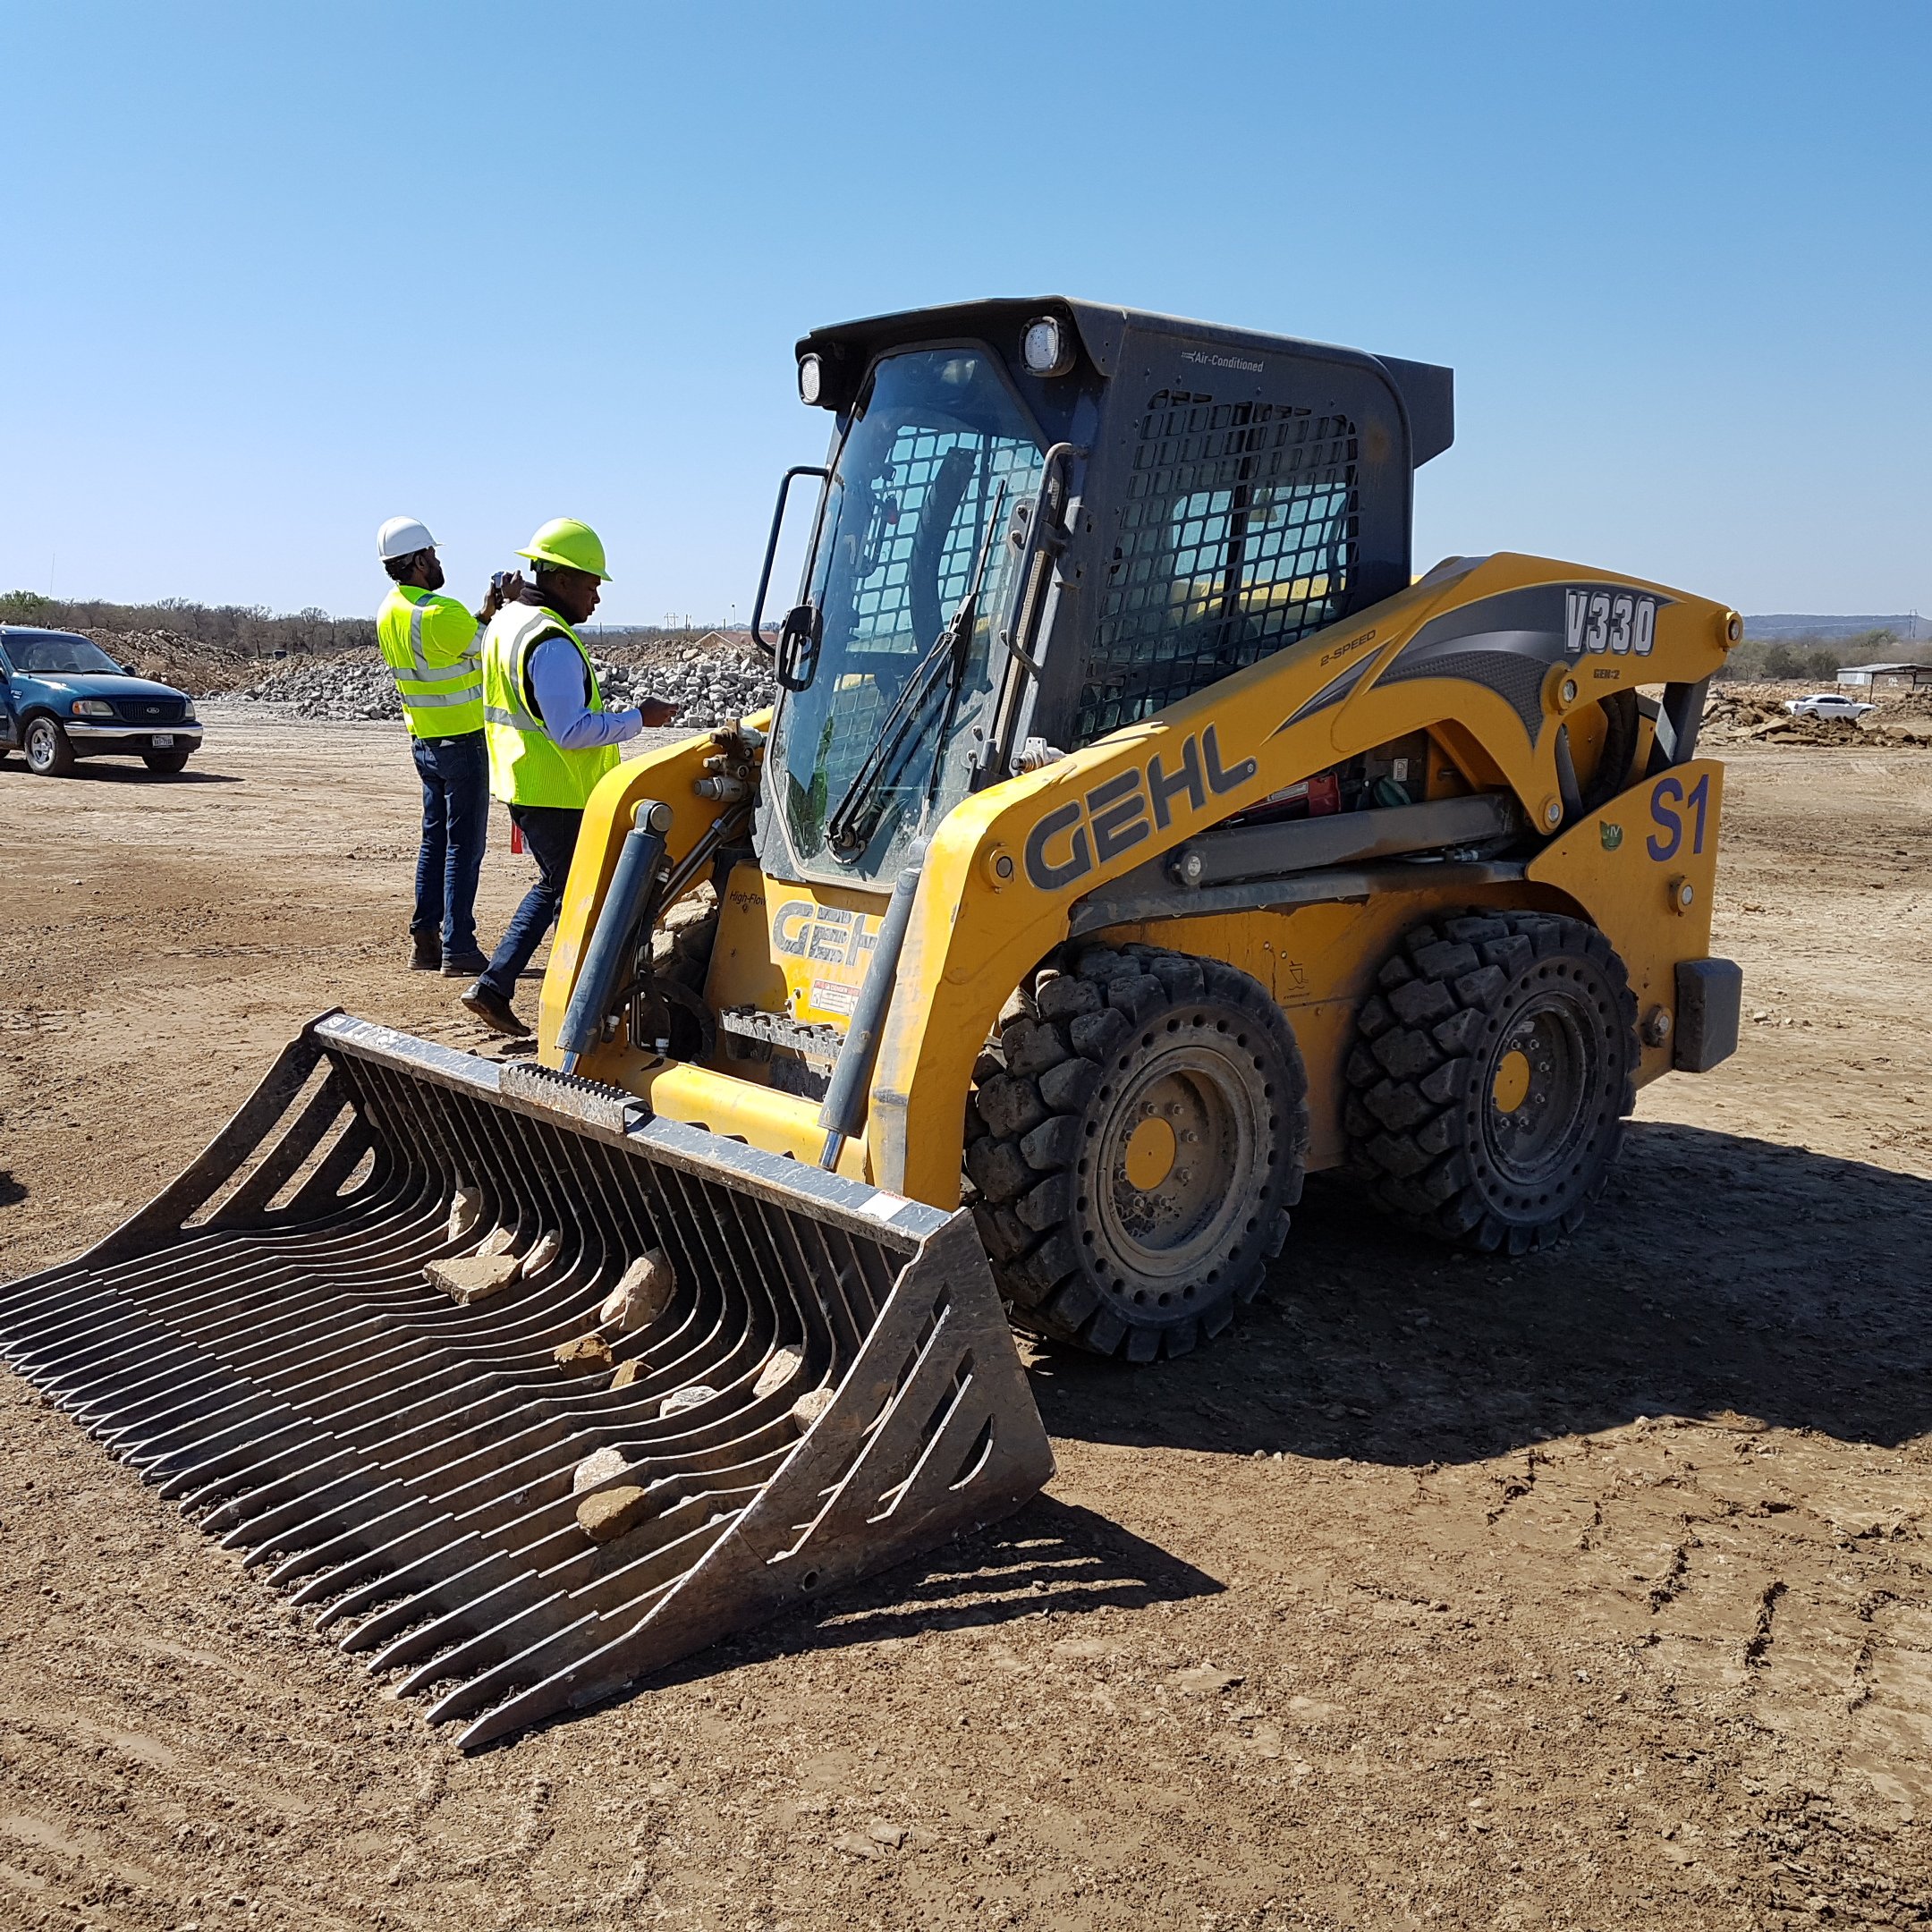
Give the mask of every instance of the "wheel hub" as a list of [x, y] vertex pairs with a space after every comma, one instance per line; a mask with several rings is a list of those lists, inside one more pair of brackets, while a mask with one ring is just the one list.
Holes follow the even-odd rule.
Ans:
[[1123, 1164], [1124, 1177], [1134, 1190], [1144, 1191], [1154, 1190], [1165, 1181], [1175, 1165], [1179, 1142], [1174, 1128], [1164, 1115], [1150, 1113], [1135, 1126], [1125, 1147]]
[[1498, 1063], [1492, 1087], [1492, 1095], [1496, 1108], [1503, 1114], [1513, 1114], [1522, 1104], [1529, 1093], [1533, 1076], [1531, 1065], [1527, 1055], [1519, 1048], [1513, 1047], [1504, 1054]]
[[1546, 998], [1530, 1004], [1518, 1014], [1500, 1041], [1494, 1058], [1484, 1134], [1494, 1165], [1509, 1182], [1521, 1187], [1547, 1186], [1552, 1168], [1587, 1124], [1581, 1118], [1590, 1089], [1590, 1055], [1576, 1016], [1566, 1003]]
[[1252, 1210], [1238, 1195], [1253, 1169], [1267, 1126], [1246, 1085], [1221, 1052], [1182, 1038], [1158, 1051], [1131, 1077], [1099, 1138], [1089, 1172], [1094, 1209], [1107, 1246], [1135, 1285], [1124, 1290], [1135, 1302], [1164, 1306], [1192, 1296], [1235, 1221]]

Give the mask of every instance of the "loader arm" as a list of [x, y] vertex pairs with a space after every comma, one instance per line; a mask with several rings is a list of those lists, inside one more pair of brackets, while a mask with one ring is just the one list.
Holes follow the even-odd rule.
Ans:
[[[555, 1046], [596, 919], [617, 866], [618, 856], [638, 805], [648, 800], [668, 806], [673, 819], [665, 838], [665, 860], [674, 869], [691, 859], [701, 841], [728, 820], [731, 808], [701, 797], [695, 789], [705, 775], [705, 760], [718, 749], [707, 732], [623, 761], [599, 783], [587, 805], [568, 879], [540, 998], [538, 1034], [544, 1064], [561, 1065], [562, 1056]], [[759, 712], [743, 722], [760, 732], [769, 724], [770, 712]]]

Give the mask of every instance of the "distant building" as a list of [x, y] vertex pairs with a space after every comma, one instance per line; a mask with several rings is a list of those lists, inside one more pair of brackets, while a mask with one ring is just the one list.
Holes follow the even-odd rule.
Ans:
[[1894, 662], [1842, 667], [1837, 674], [1837, 682], [1842, 685], [1859, 687], [1873, 692], [1900, 692], [1932, 689], [1932, 664], [1921, 664]]

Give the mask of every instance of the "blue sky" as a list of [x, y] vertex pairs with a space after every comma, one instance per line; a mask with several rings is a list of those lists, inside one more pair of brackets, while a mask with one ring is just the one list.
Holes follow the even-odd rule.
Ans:
[[795, 402], [790, 344], [812, 324], [965, 296], [1064, 292], [1454, 365], [1458, 443], [1419, 478], [1417, 559], [1513, 547], [1658, 578], [1758, 611], [1932, 611], [1932, 5], [1111, 5], [681, 6], [13, 4], [1, 6], [0, 588], [373, 610], [373, 527], [399, 509], [429, 521], [465, 592], [553, 513], [592, 521], [611, 549], [610, 617], [745, 616], [778, 470], [820, 455], [828, 419]]

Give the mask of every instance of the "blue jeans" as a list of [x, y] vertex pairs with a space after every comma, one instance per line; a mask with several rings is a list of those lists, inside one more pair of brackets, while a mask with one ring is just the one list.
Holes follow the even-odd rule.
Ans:
[[474, 902], [487, 836], [488, 814], [487, 761], [484, 733], [479, 731], [447, 739], [411, 739], [412, 755], [423, 788], [421, 842], [417, 866], [412, 936], [438, 934], [445, 958], [476, 950]]
[[507, 1000], [513, 998], [520, 975], [548, 930], [560, 908], [583, 814], [580, 809], [512, 804], [509, 811], [538, 869], [538, 878], [514, 912], [502, 941], [478, 982]]

